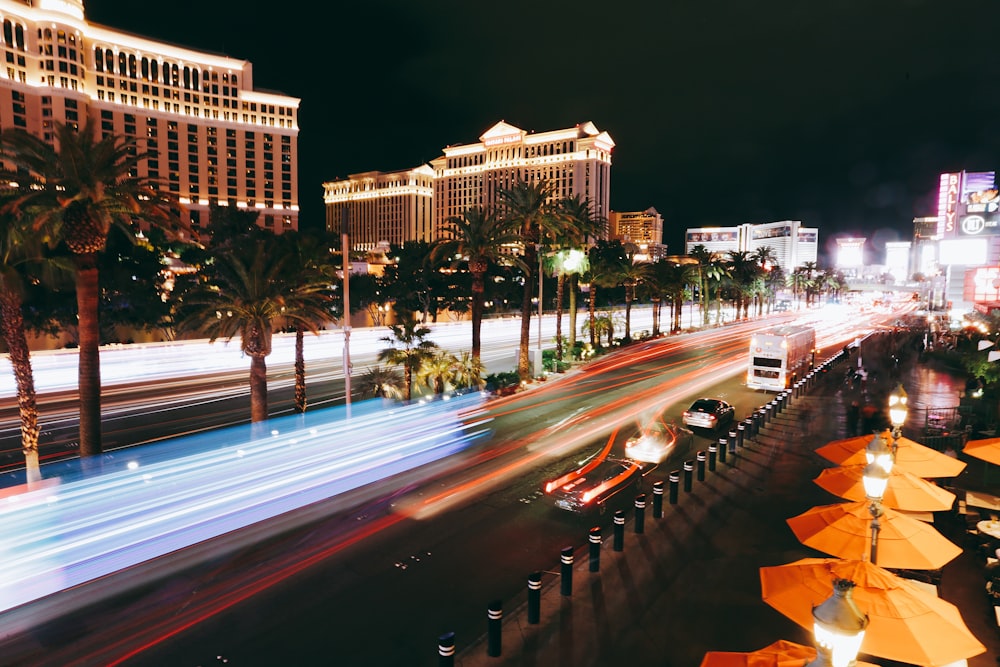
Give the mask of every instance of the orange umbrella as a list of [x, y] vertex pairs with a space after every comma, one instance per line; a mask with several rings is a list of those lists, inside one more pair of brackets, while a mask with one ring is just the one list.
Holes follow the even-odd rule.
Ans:
[[[890, 475], [882, 500], [883, 506], [901, 510], [930, 512], [948, 510], [953, 506], [956, 495], [921, 478], [906, 472], [898, 471], [894, 467]], [[860, 501], [867, 500], [863, 479], [864, 465], [853, 465], [823, 470], [814, 482], [826, 490], [840, 497], [850, 500]]]
[[1000, 465], [1000, 438], [990, 438], [978, 440], [969, 440], [964, 446], [962, 451], [967, 454], [996, 465]]
[[816, 658], [817, 652], [815, 648], [784, 640], [778, 640], [772, 644], [756, 651], [750, 652], [732, 652], [712, 651], [706, 653], [699, 667], [803, 667]]
[[[901, 437], [898, 441], [894, 467], [917, 476], [926, 478], [941, 477], [957, 477], [965, 468], [967, 464], [907, 438]], [[865, 450], [873, 436], [864, 436], [833, 441], [816, 450], [817, 454], [839, 465], [864, 465], [866, 461]], [[887, 444], [891, 443], [891, 437], [885, 436]]]
[[861, 649], [862, 653], [912, 665], [943, 665], [984, 653], [987, 649], [968, 629], [956, 606], [867, 561], [826, 558], [805, 558], [786, 565], [760, 568], [762, 595], [765, 602], [798, 624], [809, 629], [813, 627], [812, 608], [828, 599], [834, 579], [847, 579], [854, 582], [853, 597], [859, 609], [870, 618]]
[[[849, 502], [816, 507], [786, 521], [802, 544], [840, 558], [857, 558], [869, 552], [871, 535], [871, 516], [866, 502]], [[878, 566], [901, 569], [939, 569], [959, 555], [962, 549], [945, 538], [929, 524], [906, 516], [892, 509], [885, 508], [880, 520], [877, 550]]]

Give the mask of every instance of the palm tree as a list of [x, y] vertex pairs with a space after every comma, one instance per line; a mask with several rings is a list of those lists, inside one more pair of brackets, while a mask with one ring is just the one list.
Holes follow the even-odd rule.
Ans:
[[250, 381], [251, 422], [261, 422], [268, 418], [267, 374], [266, 358], [271, 352], [272, 335], [275, 323], [282, 320], [311, 329], [325, 312], [322, 306], [326, 301], [316, 297], [329, 288], [328, 280], [289, 280], [288, 266], [291, 260], [288, 254], [274, 252], [273, 243], [260, 240], [248, 247], [235, 246], [219, 255], [211, 262], [201, 268], [198, 285], [180, 296], [178, 328], [183, 331], [195, 331], [207, 335], [212, 343], [222, 337], [230, 341], [239, 335], [241, 351], [250, 358]]
[[147, 158], [148, 153], [137, 151], [135, 140], [111, 135], [97, 140], [98, 127], [89, 121], [79, 132], [74, 125], [54, 124], [54, 146], [20, 128], [5, 129], [0, 135], [0, 146], [4, 158], [19, 168], [17, 195], [3, 209], [8, 212], [25, 213], [32, 221], [32, 227], [50, 247], [65, 246], [74, 262], [79, 336], [79, 450], [82, 457], [96, 456], [102, 452], [101, 429], [100, 331], [98, 314], [99, 292], [97, 257], [104, 249], [109, 231], [114, 226], [122, 228], [131, 238], [138, 222], [175, 232], [180, 223], [176, 201], [169, 193], [157, 190], [151, 180], [134, 176], [138, 164]]
[[479, 358], [474, 357], [467, 351], [463, 351], [453, 365], [453, 373], [452, 380], [457, 388], [476, 388], [481, 389], [484, 385], [485, 367]]
[[[580, 274], [585, 274], [589, 267], [589, 259], [585, 252], [592, 239], [603, 238], [607, 232], [607, 220], [595, 214], [591, 200], [578, 194], [573, 197], [564, 198], [558, 202], [559, 213], [567, 224], [566, 233], [560, 236], [559, 243], [562, 248], [559, 255], [562, 259], [558, 267], [557, 300], [557, 357], [562, 360], [561, 320], [564, 285], [568, 276], [569, 284], [569, 349], [574, 349], [576, 341], [577, 303], [578, 278]], [[577, 255], [565, 254], [583, 250], [583, 261], [577, 262]]]
[[386, 399], [398, 399], [403, 397], [403, 377], [399, 370], [376, 365], [377, 366], [367, 368], [365, 373], [359, 379], [359, 393], [366, 397], [380, 397]]
[[412, 315], [403, 318], [399, 324], [391, 325], [392, 336], [383, 337], [379, 340], [390, 343], [392, 347], [381, 350], [378, 355], [378, 360], [402, 366], [404, 378], [404, 400], [411, 400], [414, 373], [419, 372], [422, 365], [431, 359], [438, 347], [436, 343], [424, 339], [432, 330], [418, 324]]
[[661, 294], [669, 300], [671, 307], [672, 320], [670, 330], [673, 333], [681, 330], [681, 314], [684, 300], [685, 288], [689, 283], [698, 279], [699, 273], [695, 265], [660, 260], [652, 265], [652, 280]]
[[735, 301], [735, 314], [737, 319], [749, 317], [749, 309], [750, 297], [755, 290], [760, 266], [752, 257], [750, 252], [733, 250], [727, 253], [728, 265], [734, 291]]
[[588, 250], [589, 266], [583, 277], [589, 285], [588, 304], [590, 344], [596, 347], [600, 339], [600, 335], [595, 328], [597, 322], [596, 311], [597, 287], [613, 287], [618, 285], [614, 272], [616, 267], [622, 260], [625, 250], [620, 241], [607, 241], [599, 240]]
[[333, 285], [336, 281], [336, 270], [333, 265], [329, 246], [318, 237], [301, 235], [294, 232], [287, 232], [276, 238], [277, 252], [287, 253], [285, 284], [290, 285], [289, 296], [284, 307], [283, 316], [295, 328], [294, 375], [294, 412], [304, 413], [307, 405], [304, 351], [304, 335], [307, 330], [317, 336], [321, 328], [332, 319]]
[[688, 255], [696, 260], [699, 270], [698, 288], [699, 294], [700, 306], [702, 314], [702, 326], [707, 327], [709, 323], [708, 306], [708, 278], [707, 273], [715, 255], [702, 244], [697, 244], [690, 251]]
[[534, 280], [540, 246], [557, 235], [564, 226], [563, 220], [558, 214], [558, 207], [552, 200], [556, 187], [547, 181], [527, 181], [519, 178], [512, 186], [498, 190], [498, 200], [503, 207], [502, 218], [512, 231], [518, 230], [523, 251], [523, 269], [525, 277], [521, 310], [521, 330], [518, 361], [518, 372], [522, 381], [530, 378], [529, 350], [530, 332], [530, 320], [532, 313], [532, 296], [534, 289]]
[[507, 224], [500, 219], [494, 211], [481, 207], [475, 207], [466, 211], [464, 215], [449, 217], [442, 228], [442, 233], [446, 238], [433, 251], [432, 256], [437, 259], [465, 258], [472, 276], [471, 297], [472, 356], [479, 360], [481, 352], [481, 331], [484, 303], [484, 277], [491, 265], [507, 264], [509, 257], [503, 249], [518, 242], [521, 236], [512, 232]]
[[647, 262], [634, 262], [634, 252], [628, 251], [623, 260], [611, 269], [615, 282], [625, 288], [625, 332], [624, 337], [626, 341], [631, 341], [630, 321], [631, 307], [636, 295], [637, 287], [646, 280], [650, 269]]
[[448, 386], [454, 384], [455, 367], [458, 362], [458, 358], [447, 350], [434, 350], [432, 355], [421, 365], [417, 373], [417, 380], [424, 383], [436, 395], [441, 395], [447, 390]]
[[763, 311], [763, 302], [766, 298], [769, 304], [773, 301], [775, 284], [775, 278], [781, 271], [774, 248], [770, 246], [760, 246], [753, 251], [751, 258], [759, 265], [763, 284], [763, 288], [757, 311], [758, 316], [762, 315]]

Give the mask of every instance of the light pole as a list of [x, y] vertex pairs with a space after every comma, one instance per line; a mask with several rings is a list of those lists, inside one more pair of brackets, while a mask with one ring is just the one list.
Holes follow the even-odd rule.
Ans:
[[867, 464], [876, 464], [880, 466], [888, 472], [891, 472], [894, 462], [894, 454], [892, 450], [881, 435], [876, 434], [868, 444], [865, 451]]
[[860, 611], [853, 599], [852, 593], [855, 583], [845, 579], [836, 579], [833, 584], [833, 595], [812, 610], [814, 621], [814, 636], [817, 647], [817, 658], [806, 667], [851, 667], [856, 664], [856, 659], [862, 643], [869, 620], [867, 616]]
[[871, 525], [871, 533], [870, 562], [877, 565], [877, 555], [878, 537], [881, 526], [880, 519], [884, 513], [881, 505], [883, 496], [890, 477], [890, 472], [877, 463], [869, 463], [865, 468], [863, 474], [863, 482], [867, 499], [870, 501], [869, 510], [872, 518]]
[[889, 394], [889, 415], [892, 426], [892, 452], [894, 456], [898, 446], [898, 441], [901, 435], [901, 429], [905, 422], [908, 413], [907, 402], [907, 395], [901, 383]]
[[348, 228], [349, 214], [346, 205], [342, 212], [342, 244], [343, 266], [342, 274], [343, 284], [343, 329], [344, 333], [343, 366], [345, 385], [346, 417], [351, 417], [351, 384], [352, 366], [350, 354], [350, 335], [351, 331], [350, 318], [349, 280], [351, 267], [349, 253], [349, 232]]

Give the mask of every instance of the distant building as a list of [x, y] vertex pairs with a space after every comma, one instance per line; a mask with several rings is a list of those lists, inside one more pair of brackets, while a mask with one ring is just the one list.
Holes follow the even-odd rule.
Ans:
[[782, 269], [788, 272], [809, 262], [816, 262], [818, 254], [818, 229], [803, 227], [800, 221], [779, 221], [759, 224], [747, 223], [732, 227], [708, 227], [687, 229], [685, 236], [685, 253], [689, 254], [695, 246], [701, 245], [711, 252], [723, 255], [731, 251], [746, 251], [752, 253], [762, 247], [770, 247]]
[[257, 210], [259, 225], [277, 233], [298, 229], [298, 98], [253, 89], [251, 62], [156, 41], [87, 22], [82, 0], [28, 2], [1, 0], [0, 8], [3, 30], [2, 50], [5, 64], [0, 71], [0, 128], [20, 127], [50, 142], [55, 122], [81, 128], [88, 118], [104, 137], [112, 134], [133, 139], [150, 158], [139, 163], [136, 175], [160, 181], [163, 188], [179, 198], [195, 231], [207, 224], [210, 204]]
[[[435, 240], [441, 237], [444, 224], [449, 217], [463, 216], [470, 208], [498, 206], [498, 190], [509, 187], [519, 179], [534, 181], [545, 180], [554, 186], [554, 198], [579, 197], [590, 201], [594, 215], [607, 218], [609, 214], [611, 154], [615, 144], [608, 133], [600, 130], [590, 122], [559, 130], [531, 133], [501, 121], [484, 132], [477, 143], [453, 145], [443, 148], [443, 155], [431, 161], [429, 165], [390, 174], [367, 172], [324, 184], [328, 231], [339, 231], [344, 207], [350, 210], [351, 247], [357, 249], [372, 249], [382, 240], [399, 239], [397, 243], [413, 240]], [[426, 226], [423, 209], [426, 203], [428, 181], [431, 185], [431, 227]], [[389, 184], [394, 180], [402, 181], [404, 173], [413, 184], [405, 187]], [[383, 205], [383, 200], [393, 200], [392, 205]], [[413, 210], [409, 219], [403, 214]]]
[[625, 244], [632, 244], [636, 249], [635, 261], [656, 261], [666, 256], [668, 247], [662, 243], [663, 233], [663, 222], [662, 217], [655, 208], [651, 207], [643, 211], [631, 212], [621, 212], [611, 211], [609, 218], [609, 235], [612, 240], [618, 240]]
[[372, 251], [390, 244], [401, 245], [407, 241], [431, 241], [435, 239], [433, 216], [433, 169], [424, 165], [411, 169], [393, 172], [374, 171], [351, 175], [346, 179], [324, 183], [326, 210], [326, 229], [335, 234], [342, 233], [342, 223], [346, 213], [351, 247], [360, 251]]

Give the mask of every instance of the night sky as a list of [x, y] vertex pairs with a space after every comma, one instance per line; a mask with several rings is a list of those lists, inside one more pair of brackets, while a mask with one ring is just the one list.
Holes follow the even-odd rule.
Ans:
[[666, 2], [515, 0], [497, 3], [466, 0], [294, 3], [177, 0], [147, 4], [143, 14], [132, 0], [84, 0], [88, 20], [148, 37], [252, 61], [255, 87], [300, 97], [300, 200], [303, 230], [323, 225], [322, 182], [363, 171], [408, 169], [439, 156], [445, 145], [477, 142], [480, 135], [500, 119], [527, 130], [546, 131], [591, 121], [615, 139], [611, 187], [612, 210], [639, 210], [653, 206], [663, 215], [669, 252], [683, 252], [682, 233], [688, 227], [795, 219], [819, 228], [821, 246], [828, 247], [834, 235], [866, 235], [870, 247], [912, 237], [912, 217], [936, 214], [937, 174], [952, 170], [986, 171], [1000, 168], [1000, 70], [999, 5], [995, 0], [920, 0], [809, 2], [798, 0], [670, 0]]

